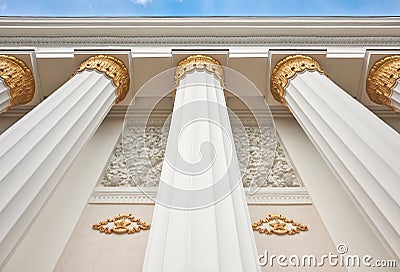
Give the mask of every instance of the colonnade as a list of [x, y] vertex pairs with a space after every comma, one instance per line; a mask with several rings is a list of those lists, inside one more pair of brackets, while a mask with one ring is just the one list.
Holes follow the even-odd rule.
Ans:
[[[126, 95], [129, 90], [129, 71], [120, 60], [110, 56], [98, 55], [90, 58], [82, 63], [73, 77], [2, 134], [0, 136], [0, 220], [2, 224], [0, 231], [0, 264], [5, 260], [29, 226], [57, 184], [61, 177], [85, 144], [91, 137], [114, 104], [120, 102]], [[359, 207], [394, 252], [400, 252], [400, 184], [400, 171], [397, 161], [400, 156], [400, 135], [343, 90], [327, 77], [318, 62], [308, 56], [294, 55], [285, 58], [278, 63], [272, 73], [270, 88], [275, 99], [287, 107], [325, 159]], [[6, 111], [16, 106], [31, 102], [35, 92], [35, 83], [31, 71], [23, 62], [12, 56], [0, 56], [0, 112]], [[368, 96], [375, 103], [385, 105], [397, 112], [400, 108], [400, 56], [389, 56], [376, 63], [371, 69], [366, 83]]]

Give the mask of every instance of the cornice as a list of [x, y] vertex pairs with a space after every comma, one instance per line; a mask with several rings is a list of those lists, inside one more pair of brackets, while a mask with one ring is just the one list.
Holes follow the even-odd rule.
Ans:
[[400, 17], [108, 17], [74, 18], [16, 17], [2, 17], [0, 21], [0, 32], [4, 36], [16, 35], [21, 36], [88, 36], [105, 35], [112, 33], [116, 36], [146, 36], [151, 35], [158, 36], [162, 35], [169, 36], [209, 36], [230, 36], [234, 35], [255, 36], [263, 35], [268, 36], [290, 35], [319, 36], [396, 36], [400, 28]]
[[329, 45], [336, 46], [399, 46], [400, 17], [135, 17], [53, 18], [27, 17], [2, 17], [0, 21], [0, 46], [14, 47], [19, 46], [44, 46], [55, 47], [76, 46], [83, 47], [104, 45], [125, 46], [131, 47], [136, 45], [147, 46], [211, 46], [222, 45], [283, 46], [287, 45], [302, 46], [318, 45], [323, 46]]

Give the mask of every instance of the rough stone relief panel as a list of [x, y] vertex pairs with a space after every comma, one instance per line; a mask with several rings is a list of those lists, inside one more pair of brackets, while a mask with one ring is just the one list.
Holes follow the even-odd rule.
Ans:
[[[146, 133], [144, 136], [140, 134], [141, 129], [132, 127], [129, 134], [123, 138], [125, 148], [135, 155], [135, 160], [136, 167], [139, 171], [148, 172], [148, 161], [149, 159], [153, 167], [147, 175], [146, 180], [141, 180], [133, 181], [130, 177], [124, 161], [122, 139], [117, 145], [103, 176], [98, 185], [101, 187], [133, 187], [139, 185], [143, 187], [157, 187], [162, 167], [167, 136], [161, 126], [151, 126], [146, 128]], [[236, 147], [239, 165], [244, 172], [243, 179], [243, 186], [247, 188], [254, 177], [256, 183], [264, 187], [302, 187], [302, 184], [294, 168], [291, 164], [280, 142], [277, 143], [275, 157], [272, 168], [266, 181], [257, 181], [257, 162], [262, 162], [258, 168], [258, 173], [264, 174], [264, 178], [268, 173], [268, 169], [262, 164], [263, 158], [260, 159], [260, 145], [268, 145], [268, 139], [260, 142], [259, 132], [257, 127], [251, 126], [245, 126], [246, 136], [233, 128], [233, 135]], [[140, 149], [136, 148], [138, 142], [144, 139], [141, 137], [145, 137], [146, 147], [146, 152], [139, 153]], [[248, 142], [245, 149], [241, 146], [245, 138]]]

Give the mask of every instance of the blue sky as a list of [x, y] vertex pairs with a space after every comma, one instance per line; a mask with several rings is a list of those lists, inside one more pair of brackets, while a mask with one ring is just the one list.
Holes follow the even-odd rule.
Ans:
[[400, 0], [287, 0], [0, 0], [0, 16], [114, 16], [400, 16]]

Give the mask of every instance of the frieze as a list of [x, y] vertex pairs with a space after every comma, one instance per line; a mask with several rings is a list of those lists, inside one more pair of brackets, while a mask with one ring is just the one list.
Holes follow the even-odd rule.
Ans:
[[[166, 143], [166, 136], [160, 126], [152, 126], [146, 128], [146, 134], [142, 136], [140, 128], [131, 127], [129, 136], [124, 141], [124, 145], [130, 145], [127, 149], [135, 153], [135, 144], [141, 137], [145, 137], [147, 154], [135, 154], [135, 161], [137, 169], [148, 172], [146, 180], [139, 180], [133, 181], [130, 177], [124, 160], [122, 140], [118, 143], [112, 156], [109, 164], [105, 171], [103, 178], [100, 181], [98, 186], [107, 187], [134, 187], [138, 185], [141, 187], [157, 187], [162, 168], [162, 164], [164, 157], [164, 151]], [[292, 166], [279, 142], [276, 146], [275, 156], [272, 169], [267, 169], [266, 164], [259, 164], [261, 154], [259, 145], [267, 145], [270, 143], [264, 142], [259, 142], [260, 137], [257, 136], [258, 131], [256, 127], [248, 125], [245, 129], [247, 135], [241, 135], [240, 131], [233, 131], [234, 139], [237, 146], [237, 153], [239, 165], [241, 165], [241, 169], [245, 169], [242, 181], [244, 187], [249, 187], [250, 183], [253, 182], [262, 187], [301, 187], [301, 182], [293, 166]], [[238, 145], [242, 144], [245, 137], [249, 142], [247, 148]], [[149, 173], [147, 167], [149, 158], [153, 169]], [[260, 161], [266, 161], [262, 157]], [[268, 176], [267, 180], [264, 179]]]

